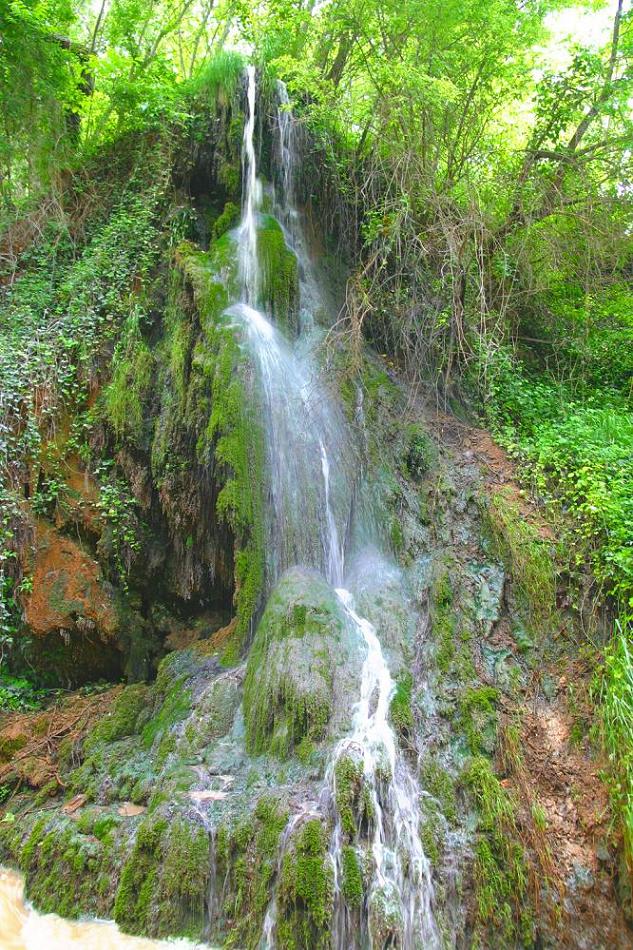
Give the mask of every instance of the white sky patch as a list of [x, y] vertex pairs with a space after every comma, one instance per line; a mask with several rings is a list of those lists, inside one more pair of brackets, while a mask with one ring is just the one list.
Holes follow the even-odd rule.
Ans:
[[582, 46], [597, 49], [605, 45], [609, 40], [616, 8], [616, 3], [612, 0], [597, 10], [589, 10], [576, 7], [569, 7], [550, 13], [545, 19], [545, 24], [550, 32], [550, 40], [541, 47], [544, 68], [557, 70], [565, 68], [571, 62], [573, 46]]

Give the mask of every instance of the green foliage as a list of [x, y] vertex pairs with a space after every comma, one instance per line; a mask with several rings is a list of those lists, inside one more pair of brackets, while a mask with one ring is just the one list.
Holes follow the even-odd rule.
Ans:
[[46, 691], [37, 688], [26, 678], [12, 676], [6, 673], [0, 673], [0, 712], [17, 711], [30, 711], [42, 708], [48, 695]]
[[193, 94], [204, 95], [214, 104], [218, 102], [225, 104], [231, 100], [235, 92], [245, 66], [244, 57], [236, 51], [220, 49], [208, 59], [202, 62], [190, 85]]
[[39, 450], [42, 441], [41, 430], [55, 419], [63, 407], [77, 409], [85, 404], [106, 343], [115, 337], [128, 316], [136, 314], [136, 301], [131, 293], [134, 283], [146, 280], [157, 259], [157, 222], [164, 186], [164, 158], [159, 148], [145, 169], [153, 181], [146, 185], [132, 177], [107, 222], [96, 228], [85, 246], [72, 255], [67, 232], [53, 228], [24, 261], [26, 266], [20, 277], [0, 291], [3, 321], [0, 333], [0, 386], [4, 395], [1, 420], [9, 435], [3, 447], [4, 463], [18, 473]]
[[612, 642], [606, 650], [604, 666], [595, 685], [594, 693], [599, 702], [600, 730], [604, 748], [608, 757], [608, 775], [613, 802], [622, 828], [624, 843], [624, 852], [629, 874], [633, 879], [633, 653], [631, 647], [633, 628], [633, 620], [626, 620], [616, 625], [615, 635]]
[[[490, 388], [492, 400], [488, 405], [488, 415], [501, 440], [525, 462], [524, 471], [536, 491], [560, 506], [571, 516], [570, 529], [578, 563], [588, 557], [606, 592], [625, 605], [633, 603], [633, 550], [629, 542], [633, 534], [633, 458], [630, 449], [633, 439], [633, 420], [627, 406], [610, 394], [597, 394], [582, 402], [574, 401], [565, 387], [557, 387], [545, 378], [530, 379], [521, 367], [503, 356], [491, 367]], [[522, 544], [519, 529], [515, 549]], [[533, 593], [536, 589], [533, 577], [529, 583]], [[547, 587], [551, 593], [552, 582], [548, 580]]]
[[121, 478], [106, 474], [107, 481], [101, 481], [99, 498], [97, 505], [108, 529], [100, 539], [100, 547], [112, 557], [117, 576], [124, 589], [127, 589], [127, 579], [133, 562], [141, 547], [139, 532], [140, 525], [136, 512], [136, 502], [125, 482]]
[[479, 836], [475, 849], [474, 879], [476, 891], [476, 930], [480, 939], [494, 932], [494, 939], [510, 946], [517, 942], [522, 945], [531, 944], [533, 923], [527, 899], [527, 869], [525, 853], [518, 832], [516, 805], [501, 785], [486, 757], [477, 756], [470, 761], [463, 775], [463, 779], [477, 806]]

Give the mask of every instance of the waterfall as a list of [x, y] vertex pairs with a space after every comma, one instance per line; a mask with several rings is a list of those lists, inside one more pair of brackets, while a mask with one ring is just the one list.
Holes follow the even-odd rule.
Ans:
[[[340, 553], [333, 554], [332, 532], [344, 537], [351, 507], [352, 474], [355, 466], [352, 442], [346, 430], [341, 409], [323, 386], [306, 335], [293, 347], [280, 331], [257, 307], [259, 279], [257, 233], [263, 188], [257, 174], [254, 135], [256, 120], [256, 76], [254, 66], [247, 69], [247, 111], [244, 134], [243, 163], [244, 192], [242, 218], [237, 234], [241, 300], [226, 312], [244, 328], [250, 351], [257, 364], [265, 407], [264, 417], [270, 478], [270, 501], [267, 526], [268, 574], [271, 585], [288, 566], [300, 564], [318, 569], [334, 584], [341, 584], [342, 557]], [[325, 485], [323, 478], [323, 457], [337, 460], [337, 471]], [[302, 297], [309, 267], [306, 261], [300, 261], [303, 276], [300, 285]], [[288, 246], [297, 254], [294, 243], [286, 231]], [[289, 152], [290, 133], [286, 133], [285, 153]], [[292, 159], [287, 153], [286, 162], [290, 170]], [[285, 180], [290, 183], [291, 175], [289, 170]]]
[[238, 244], [239, 250], [239, 267], [240, 277], [246, 303], [256, 307], [258, 296], [257, 234], [257, 213], [261, 204], [262, 188], [257, 176], [254, 143], [256, 85], [255, 67], [250, 65], [247, 69], [248, 84], [247, 89], [247, 117], [244, 130], [242, 160], [243, 180], [245, 184], [243, 191], [243, 210]]
[[[362, 943], [373, 946], [371, 917], [378, 907], [389, 917], [402, 948], [434, 947], [440, 944], [432, 912], [433, 892], [429, 865], [420, 842], [419, 788], [401, 752], [388, 717], [395, 686], [375, 627], [357, 612], [352, 594], [344, 586], [344, 550], [350, 516], [355, 463], [354, 442], [339, 405], [324, 385], [310, 352], [314, 310], [321, 303], [294, 202], [295, 134], [286, 88], [278, 83], [277, 146], [282, 191], [274, 197], [275, 212], [282, 225], [287, 243], [300, 262], [302, 305], [307, 311], [298, 340], [291, 343], [266, 316], [257, 310], [258, 286], [257, 228], [263, 190], [257, 174], [254, 136], [257, 101], [255, 68], [247, 68], [247, 112], [244, 131], [242, 220], [238, 230], [241, 300], [227, 312], [243, 328], [248, 348], [257, 368], [262, 391], [270, 480], [270, 498], [268, 519], [269, 583], [290, 565], [299, 564], [319, 569], [333, 587], [366, 655], [350, 734], [338, 743], [327, 770], [320, 808], [334, 823], [331, 853], [335, 883], [333, 945], [339, 950]], [[336, 764], [346, 755], [358, 762], [371, 803], [372, 816], [369, 840], [372, 863], [368, 896], [361, 913], [361, 936], [350, 927], [341, 886], [343, 829], [336, 808]], [[265, 917], [261, 946], [275, 947], [277, 897], [274, 892]], [[280, 868], [285, 849], [292, 846], [292, 833], [310, 809], [291, 818], [283, 837], [279, 861]]]

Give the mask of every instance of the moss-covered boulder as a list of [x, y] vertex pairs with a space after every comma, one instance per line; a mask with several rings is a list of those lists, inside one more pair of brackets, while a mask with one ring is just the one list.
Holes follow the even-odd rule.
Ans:
[[269, 215], [263, 215], [257, 233], [257, 249], [260, 271], [259, 305], [274, 317], [275, 321], [288, 333], [293, 334], [298, 331], [299, 284], [297, 259], [294, 253], [287, 247], [283, 231], [277, 220]]
[[321, 740], [343, 726], [356, 693], [350, 682], [358, 681], [360, 666], [359, 638], [354, 631], [336, 594], [319, 574], [296, 566], [284, 574], [271, 595], [259, 625], [249, 656], [245, 683], [244, 706], [247, 749], [254, 754], [269, 752], [282, 757], [301, 747]]

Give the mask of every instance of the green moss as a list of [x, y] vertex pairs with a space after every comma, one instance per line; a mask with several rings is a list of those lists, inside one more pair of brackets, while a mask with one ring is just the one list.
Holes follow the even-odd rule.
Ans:
[[164, 738], [175, 724], [185, 719], [190, 714], [192, 701], [191, 691], [184, 687], [184, 676], [172, 685], [157, 710], [142, 730], [142, 744], [147, 748], [151, 747], [158, 735]]
[[338, 759], [335, 766], [335, 795], [336, 805], [344, 834], [352, 840], [355, 836], [361, 820], [363, 811], [363, 772], [362, 763], [357, 761], [346, 755]]
[[329, 946], [333, 896], [333, 869], [328, 856], [328, 836], [325, 828], [318, 818], [306, 822], [298, 833], [291, 849], [284, 858], [280, 876], [278, 895], [279, 907], [278, 930], [279, 946], [284, 947], [300, 947], [325, 948]]
[[474, 877], [476, 896], [476, 932], [481, 940], [493, 934], [496, 942], [507, 946], [532, 944], [533, 917], [527, 894], [527, 866], [525, 853], [519, 837], [516, 816], [516, 806], [495, 775], [488, 758], [476, 755], [465, 770], [463, 778], [474, 799], [478, 811], [479, 837], [475, 848]]
[[260, 622], [249, 656], [244, 691], [244, 708], [247, 748], [253, 754], [269, 752], [284, 758], [305, 740], [316, 742], [324, 737], [332, 709], [333, 645], [344, 627], [340, 607], [329, 586], [317, 575], [296, 569], [285, 574], [273, 592]]
[[4, 764], [10, 762], [14, 754], [26, 745], [28, 739], [24, 736], [19, 736], [14, 738], [4, 737], [0, 738], [0, 764]]
[[27, 877], [27, 895], [43, 913], [57, 913], [64, 917], [75, 918], [82, 915], [103, 913], [105, 909], [92, 887], [93, 877], [98, 867], [107, 864], [108, 856], [100, 842], [81, 833], [70, 819], [53, 816], [49, 813], [35, 821], [22, 847], [19, 840], [14, 841], [15, 852], [13, 857]]
[[101, 841], [107, 840], [113, 831], [120, 826], [121, 820], [117, 815], [107, 814], [95, 818], [92, 830], [92, 834]]
[[414, 727], [414, 719], [412, 705], [413, 676], [409, 671], [405, 671], [399, 675], [390, 707], [390, 716], [393, 726], [401, 737], [405, 738], [411, 735]]
[[514, 499], [505, 491], [499, 489], [486, 498], [484, 508], [485, 520], [496, 551], [510, 574], [531, 627], [535, 632], [552, 625], [556, 614], [556, 569], [551, 550], [551, 542], [541, 537], [536, 527], [526, 516]]
[[239, 206], [234, 201], [227, 201], [222, 212], [213, 223], [211, 233], [213, 241], [221, 237], [238, 223], [240, 212]]
[[271, 216], [264, 216], [262, 225], [257, 230], [257, 250], [260, 268], [261, 281], [260, 290], [260, 306], [272, 313], [276, 321], [285, 328], [295, 330], [299, 290], [297, 259], [293, 252], [287, 247], [282, 229], [278, 222]]
[[421, 424], [416, 423], [406, 426], [404, 433], [404, 463], [406, 474], [417, 480], [424, 477], [437, 460], [437, 451], [427, 432]]
[[447, 568], [443, 568], [435, 578], [431, 590], [431, 619], [433, 635], [437, 645], [437, 665], [440, 673], [448, 673], [456, 654], [455, 644], [456, 622], [453, 607], [453, 593]]
[[114, 741], [134, 734], [136, 730], [136, 723], [141, 713], [145, 710], [150, 697], [150, 688], [143, 684], [134, 684], [123, 689], [115, 701], [111, 710], [96, 726], [91, 734], [84, 742], [84, 750], [89, 753], [98, 743]]
[[140, 331], [138, 310], [134, 310], [128, 319], [113, 357], [113, 370], [111, 380], [103, 394], [103, 413], [120, 440], [124, 438], [129, 442], [138, 443], [142, 436], [145, 402], [150, 392], [154, 363], [152, 354]]
[[455, 782], [444, 765], [433, 758], [428, 758], [422, 767], [420, 779], [421, 785], [438, 803], [446, 819], [451, 823], [455, 823], [457, 819], [457, 808]]
[[483, 751], [492, 752], [496, 734], [496, 704], [499, 694], [496, 688], [488, 686], [466, 688], [462, 693], [459, 700], [459, 723], [461, 731], [465, 737], [470, 751], [474, 756]]
[[218, 877], [226, 882], [225, 887], [226, 899], [222, 912], [231, 923], [226, 945], [230, 947], [256, 947], [260, 940], [264, 916], [270, 899], [277, 862], [277, 854], [280, 837], [288, 822], [288, 813], [282, 803], [272, 796], [263, 796], [258, 801], [252, 817], [243, 821], [232, 828], [220, 827], [216, 840], [216, 854]]
[[343, 893], [347, 902], [349, 907], [356, 908], [361, 906], [363, 898], [363, 881], [362, 874], [357, 854], [354, 848], [345, 845], [342, 852], [343, 877], [342, 886]]
[[205, 902], [208, 892], [211, 866], [209, 837], [205, 830], [183, 821], [173, 821], [170, 826], [164, 845], [164, 855], [160, 871], [160, 881], [156, 898], [157, 912], [157, 924], [154, 932], [158, 936], [180, 935], [195, 940], [202, 939], [206, 923]]
[[150, 933], [152, 906], [158, 892], [158, 874], [163, 856], [163, 840], [167, 826], [167, 821], [148, 818], [139, 826], [133, 848], [122, 870], [114, 902], [114, 920], [127, 932], [133, 934]]
[[438, 812], [430, 807], [426, 813], [421, 824], [420, 831], [420, 838], [424, 852], [426, 856], [432, 865], [437, 866], [440, 862], [445, 846], [445, 840], [444, 829]]

